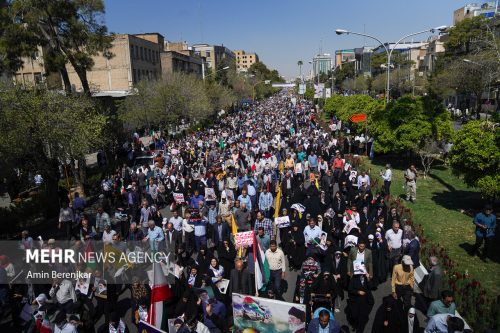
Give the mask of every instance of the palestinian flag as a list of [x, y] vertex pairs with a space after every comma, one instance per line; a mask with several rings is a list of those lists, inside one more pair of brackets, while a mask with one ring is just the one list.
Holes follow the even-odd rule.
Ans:
[[150, 311], [148, 315], [148, 320], [151, 325], [157, 328], [162, 329], [166, 329], [168, 321], [167, 317], [164, 313], [163, 302], [168, 300], [172, 298], [173, 296], [172, 292], [167, 282], [166, 276], [165, 276], [161, 267], [160, 263], [156, 262], [153, 265], [153, 278], [151, 290], [151, 294]]
[[255, 274], [255, 278], [256, 290], [263, 291], [266, 287], [270, 279], [270, 272], [269, 265], [265, 256], [265, 253], [260, 242], [258, 238], [254, 234], [253, 250], [254, 258]]
[[254, 299], [248, 296], [246, 296], [243, 301], [243, 305], [263, 317], [265, 317], [265, 313], [261, 307], [254, 301]]

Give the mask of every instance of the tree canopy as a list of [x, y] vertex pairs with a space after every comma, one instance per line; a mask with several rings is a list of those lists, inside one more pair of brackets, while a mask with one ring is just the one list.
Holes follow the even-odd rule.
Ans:
[[429, 96], [418, 97], [404, 96], [397, 100], [390, 102], [387, 108], [379, 108], [375, 110], [370, 127], [371, 132], [375, 137], [375, 151], [384, 153], [393, 152], [415, 151], [424, 143], [426, 139], [431, 138], [437, 141], [451, 138], [453, 130], [449, 114], [440, 102]]
[[463, 126], [455, 135], [452, 148], [449, 154], [451, 167], [455, 174], [463, 176], [464, 182], [469, 186], [479, 188], [484, 196], [493, 199], [500, 194], [500, 131], [498, 127], [491, 123], [483, 121], [471, 121]]

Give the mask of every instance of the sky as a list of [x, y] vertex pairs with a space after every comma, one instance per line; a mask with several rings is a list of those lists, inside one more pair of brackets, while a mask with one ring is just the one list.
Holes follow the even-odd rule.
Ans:
[[[385, 42], [397, 40], [405, 35], [439, 26], [452, 24], [454, 10], [466, 4], [468, 0], [343, 0], [242, 0], [105, 0], [106, 13], [104, 18], [110, 32], [128, 34], [151, 32], [160, 32], [168, 41], [186, 41], [191, 45], [197, 43], [223, 45], [233, 50], [243, 49], [248, 52], [256, 52], [262, 62], [270, 68], [279, 70], [280, 74], [289, 79], [299, 76], [298, 61], [303, 60], [303, 74], [311, 71], [311, 66], [308, 62], [320, 51], [334, 55], [336, 50], [364, 46], [376, 46], [376, 42], [366, 38], [352, 35], [336, 35], [334, 30], [340, 28], [375, 36]], [[425, 40], [429, 35], [419, 35], [412, 40]]]

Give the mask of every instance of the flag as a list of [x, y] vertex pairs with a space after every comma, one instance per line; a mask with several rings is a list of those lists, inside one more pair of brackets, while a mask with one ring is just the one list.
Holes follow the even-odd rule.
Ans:
[[52, 325], [47, 314], [45, 312], [43, 319], [41, 318], [37, 318], [35, 322], [35, 326], [38, 330], [41, 333], [52, 333], [53, 331]]
[[138, 332], [145, 333], [167, 333], [164, 331], [159, 329], [152, 326], [145, 322], [141, 321], [140, 321], [138, 325]]
[[270, 272], [269, 265], [266, 259], [264, 251], [258, 238], [254, 234], [253, 252], [254, 258], [255, 274], [255, 278], [256, 290], [260, 291], [264, 289], [269, 281], [270, 277]]
[[[86, 258], [91, 258], [90, 253], [93, 252], [92, 245], [90, 240], [86, 240], [85, 248]], [[87, 266], [89, 268], [91, 268], [94, 272], [97, 268], [97, 262], [89, 260], [88, 259]]]
[[232, 221], [231, 225], [232, 223], [231, 229], [232, 227], [232, 232], [233, 236], [236, 235], [237, 231], [238, 233], [237, 228], [237, 226], [234, 218], [234, 214], [231, 214], [232, 219], [231, 223]]
[[173, 296], [172, 292], [168, 284], [167, 285], [167, 280], [159, 263], [156, 261], [153, 265], [153, 278], [151, 290], [151, 294], [150, 311], [148, 315], [149, 323], [154, 327], [162, 329], [167, 327], [167, 319], [164, 314], [163, 307], [163, 302], [172, 298]]
[[225, 148], [225, 144], [223, 138], [222, 140], [222, 136], [219, 141], [220, 149], [224, 150]]
[[281, 182], [280, 185], [279, 184], [278, 189], [276, 197], [275, 207], [274, 218], [280, 217], [279, 216], [279, 212], [281, 196]]

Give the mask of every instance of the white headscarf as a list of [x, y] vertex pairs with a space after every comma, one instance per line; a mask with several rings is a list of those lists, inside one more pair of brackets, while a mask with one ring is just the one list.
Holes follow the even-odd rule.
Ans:
[[410, 318], [408, 315], [408, 333], [413, 333], [415, 318], [415, 307], [414, 309], [413, 307], [409, 309], [408, 314], [413, 314], [413, 317]]

